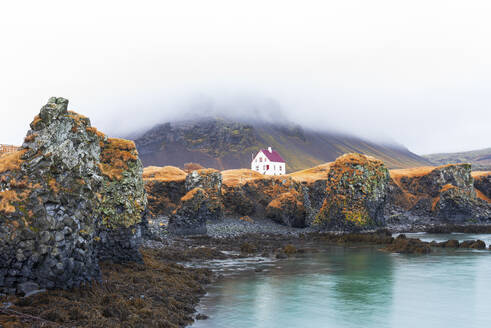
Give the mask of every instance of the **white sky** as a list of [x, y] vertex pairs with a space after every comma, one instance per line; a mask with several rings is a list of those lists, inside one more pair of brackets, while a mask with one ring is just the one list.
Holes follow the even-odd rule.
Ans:
[[118, 135], [176, 117], [199, 99], [206, 98], [227, 111], [242, 110], [253, 103], [269, 104], [262, 99], [271, 99], [283, 109], [289, 119], [313, 127], [348, 131], [380, 140], [386, 138], [403, 144], [416, 153], [471, 150], [491, 146], [491, 1], [465, 0], [417, 0], [257, 1], [211, 0], [189, 1], [48, 1], [1, 1], [0, 6], [0, 143], [20, 144], [31, 120], [50, 96], [62, 96], [70, 100], [71, 108], [91, 118], [93, 124], [103, 131]]

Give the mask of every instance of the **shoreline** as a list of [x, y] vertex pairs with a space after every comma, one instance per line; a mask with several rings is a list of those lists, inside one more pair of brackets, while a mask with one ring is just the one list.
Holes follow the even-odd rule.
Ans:
[[[0, 311], [0, 325], [18, 327], [53, 327], [74, 326], [115, 327], [124, 324], [130, 327], [142, 324], [146, 327], [158, 327], [163, 321], [167, 327], [186, 327], [192, 325], [194, 320], [207, 318], [206, 313], [198, 313], [199, 304], [210, 285], [220, 279], [220, 273], [205, 264], [212, 260], [228, 260], [258, 257], [274, 259], [286, 259], [291, 256], [320, 251], [314, 245], [322, 243], [327, 246], [368, 245], [377, 245], [390, 252], [417, 253], [427, 253], [430, 247], [455, 247], [455, 244], [438, 244], [420, 241], [413, 238], [393, 238], [392, 233], [399, 233], [396, 228], [360, 233], [323, 232], [306, 229], [286, 227], [270, 221], [263, 225], [261, 220], [256, 220], [252, 223], [236, 219], [225, 219], [220, 222], [210, 222], [210, 233], [206, 235], [182, 237], [165, 234], [161, 241], [146, 239], [141, 248], [145, 264], [130, 263], [121, 265], [102, 263], [103, 281], [98, 284], [66, 291], [60, 290], [52, 290], [25, 298], [10, 295], [0, 300], [0, 308], [5, 309], [6, 302], [11, 304], [7, 310], [16, 312]], [[435, 225], [420, 229], [406, 232], [450, 232], [491, 233], [491, 225]], [[469, 244], [461, 247], [472, 248]], [[244, 229], [254, 225], [253, 229]]]

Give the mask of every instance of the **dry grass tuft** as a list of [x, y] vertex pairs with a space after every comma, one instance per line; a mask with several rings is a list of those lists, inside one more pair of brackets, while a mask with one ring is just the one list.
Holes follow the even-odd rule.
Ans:
[[143, 176], [143, 180], [150, 180], [173, 181], [181, 181], [185, 180], [186, 176], [186, 172], [177, 167], [170, 166], [159, 167], [155, 166], [144, 167]]
[[3, 173], [7, 171], [13, 171], [11, 170], [19, 169], [23, 161], [21, 158], [22, 156], [28, 150], [21, 150], [16, 152], [4, 154], [4, 155], [0, 157], [0, 173]]
[[229, 186], [235, 186], [243, 184], [247, 182], [262, 178], [268, 177], [263, 175], [258, 172], [248, 169], [233, 169], [231, 170], [226, 170], [221, 172], [222, 174], [223, 184]]
[[296, 181], [301, 182], [311, 183], [318, 180], [327, 179], [328, 174], [332, 165], [332, 162], [322, 164], [315, 167], [304, 170], [298, 171], [287, 175], [291, 177]]

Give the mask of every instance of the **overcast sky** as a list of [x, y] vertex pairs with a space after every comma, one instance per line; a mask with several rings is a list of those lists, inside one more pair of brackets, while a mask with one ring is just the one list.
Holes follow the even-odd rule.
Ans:
[[343, 130], [379, 140], [393, 140], [419, 154], [477, 149], [491, 146], [491, 1], [465, 0], [364, 0], [308, 1], [234, 0], [110, 1], [43, 1], [4, 1], [0, 7], [0, 143], [20, 144], [30, 122], [50, 96], [62, 96], [70, 100], [71, 108], [91, 118], [93, 124], [101, 130], [117, 136], [176, 117], [194, 108], [204, 112], [213, 109], [254, 113], [258, 110], [282, 110], [289, 120], [317, 128]]

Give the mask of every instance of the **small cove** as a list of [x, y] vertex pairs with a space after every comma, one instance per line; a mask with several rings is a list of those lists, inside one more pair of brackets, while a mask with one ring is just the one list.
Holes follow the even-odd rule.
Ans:
[[[221, 266], [224, 277], [208, 289], [208, 293], [202, 300], [199, 311], [209, 316], [209, 320], [197, 321], [192, 327], [409, 327], [478, 327], [491, 324], [491, 314], [489, 310], [491, 302], [491, 254], [488, 250], [480, 251], [465, 249], [435, 249], [433, 253], [426, 255], [406, 255], [383, 252], [372, 246], [349, 247], [326, 245], [315, 245], [320, 252], [303, 254], [287, 260], [272, 260], [263, 258], [211, 264], [217, 267]], [[471, 234], [436, 234], [415, 233], [406, 235], [428, 241], [482, 239], [489, 246], [491, 235]]]

